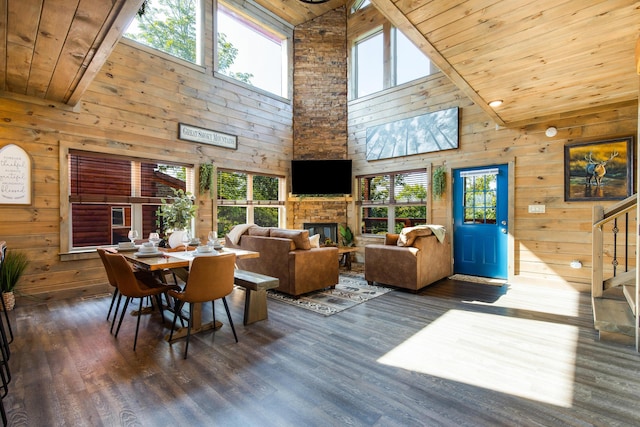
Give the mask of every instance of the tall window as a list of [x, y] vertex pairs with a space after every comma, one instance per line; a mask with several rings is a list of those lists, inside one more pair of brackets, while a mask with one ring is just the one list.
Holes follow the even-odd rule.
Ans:
[[223, 3], [219, 1], [217, 11], [217, 44], [218, 72], [258, 88], [283, 97], [288, 97], [289, 42], [292, 38], [292, 29], [285, 24], [276, 20], [258, 9], [246, 4], [242, 6], [236, 5], [231, 1]]
[[[352, 56], [354, 85], [352, 85], [355, 98], [364, 96], [431, 74], [433, 70], [429, 59], [398, 29], [383, 27], [371, 34], [362, 37], [355, 42]], [[387, 43], [391, 48], [386, 51], [384, 47]]]
[[128, 241], [127, 234], [130, 229], [135, 229], [140, 233], [140, 237], [146, 237], [150, 233], [161, 228], [157, 222], [156, 211], [161, 203], [161, 199], [171, 197], [175, 188], [190, 191], [189, 185], [193, 171], [191, 167], [120, 157], [101, 155], [97, 153], [79, 152], [71, 151], [69, 157], [69, 196], [71, 232], [71, 249], [82, 249]]
[[361, 230], [362, 234], [374, 234], [397, 233], [403, 228], [427, 223], [427, 190], [428, 186], [426, 169], [420, 170], [406, 171], [387, 174], [371, 175], [358, 177]]
[[393, 63], [395, 67], [395, 85], [399, 85], [419, 78], [431, 74], [431, 62], [402, 32], [394, 28], [392, 34], [395, 35], [395, 60]]
[[201, 64], [201, 42], [202, 32], [200, 28], [201, 19], [200, 14], [201, 9], [199, 0], [147, 0], [125, 32], [126, 37], [169, 54], [193, 63]]
[[384, 59], [383, 44], [384, 40], [382, 30], [372, 35], [357, 42], [354, 51], [354, 58], [356, 62], [357, 76], [356, 74], [357, 96], [364, 96], [384, 89], [384, 72], [383, 65]]
[[217, 206], [218, 232], [220, 237], [224, 237], [234, 225], [245, 223], [253, 223], [266, 227], [277, 227], [283, 222], [282, 217], [284, 206], [284, 202], [280, 197], [283, 179], [279, 177], [253, 174], [237, 171], [219, 169], [217, 173]]
[[370, 5], [370, 0], [355, 0], [352, 5], [350, 11], [351, 14], [355, 13], [356, 11], [360, 10], [369, 5]]

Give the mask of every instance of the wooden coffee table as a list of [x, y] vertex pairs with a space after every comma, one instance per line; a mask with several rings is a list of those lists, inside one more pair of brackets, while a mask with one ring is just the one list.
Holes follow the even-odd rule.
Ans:
[[339, 261], [340, 264], [345, 266], [348, 270], [351, 270], [351, 253], [357, 252], [359, 248], [355, 247], [338, 247]]

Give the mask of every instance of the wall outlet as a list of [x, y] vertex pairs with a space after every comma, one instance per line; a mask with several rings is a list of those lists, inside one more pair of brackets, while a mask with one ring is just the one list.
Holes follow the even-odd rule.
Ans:
[[535, 204], [537, 205], [529, 205], [528, 208], [528, 212], [531, 213], [545, 213], [545, 205]]

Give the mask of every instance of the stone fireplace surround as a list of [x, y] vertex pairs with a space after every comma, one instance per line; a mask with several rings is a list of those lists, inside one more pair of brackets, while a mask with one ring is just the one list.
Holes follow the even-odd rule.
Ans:
[[[343, 224], [347, 223], [347, 214], [348, 206], [352, 201], [351, 197], [338, 197], [334, 198], [328, 197], [290, 197], [287, 202], [287, 209], [292, 215], [288, 215], [287, 224], [287, 228], [294, 229], [306, 229], [310, 226], [314, 227], [314, 230], [310, 230], [310, 236], [317, 233], [322, 235], [319, 243], [323, 245], [327, 236], [334, 242], [338, 242], [339, 237], [338, 230], [338, 224]], [[329, 231], [324, 230], [329, 227]]]

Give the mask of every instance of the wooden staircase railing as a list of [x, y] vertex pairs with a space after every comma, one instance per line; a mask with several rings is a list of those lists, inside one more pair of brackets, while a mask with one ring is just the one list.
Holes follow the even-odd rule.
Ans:
[[[638, 198], [636, 194], [609, 207], [593, 206], [592, 261], [591, 289], [595, 328], [599, 330], [601, 338], [613, 335], [623, 335], [634, 338], [636, 350], [640, 351], [638, 297], [638, 279], [636, 271], [636, 255], [635, 251], [636, 241], [636, 218]], [[605, 237], [608, 238], [607, 247], [612, 249], [606, 254], [611, 258], [611, 268], [605, 270], [604, 260], [605, 256]], [[611, 223], [611, 235], [605, 236], [605, 228]]]

